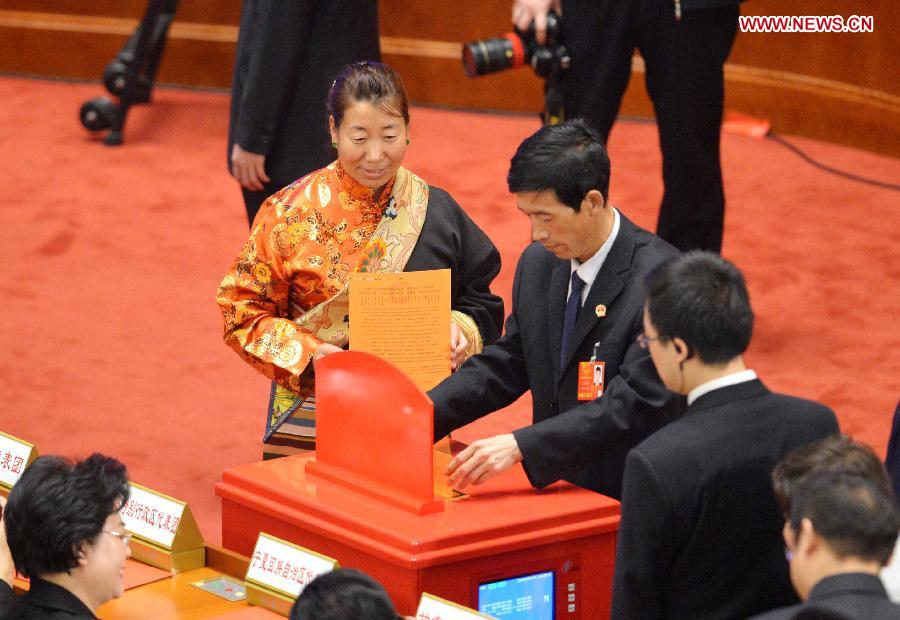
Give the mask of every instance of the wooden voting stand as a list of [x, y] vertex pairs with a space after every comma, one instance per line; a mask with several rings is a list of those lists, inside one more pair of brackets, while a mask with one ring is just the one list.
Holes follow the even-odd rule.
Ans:
[[[170, 575], [166, 578], [146, 583], [126, 590], [122, 597], [107, 602], [98, 609], [97, 614], [101, 620], [138, 620], [148, 618], [164, 620], [188, 619], [195, 620], [214, 619], [227, 620], [278, 620], [280, 615], [262, 608], [251, 606], [245, 601], [232, 602], [190, 585], [195, 582], [227, 575], [241, 581], [247, 569], [249, 559], [214, 546], [205, 546], [205, 566]], [[126, 581], [128, 577], [129, 566], [126, 570]]]
[[[159, 571], [159, 576], [140, 577], [135, 581], [132, 574], [134, 570], [148, 570], [137, 565], [133, 560], [129, 560], [125, 573], [125, 591], [121, 597], [109, 601], [98, 607], [97, 616], [102, 620], [142, 620], [148, 618], [163, 620], [189, 619], [194, 620], [216, 619], [223, 620], [278, 620], [280, 615], [262, 608], [249, 605], [246, 601], [230, 601], [190, 585], [194, 582], [227, 575], [241, 582], [247, 570], [249, 559], [219, 547], [208, 545], [204, 548], [206, 566], [175, 574]], [[29, 583], [16, 577], [14, 586], [19, 595], [28, 589]]]
[[616, 501], [562, 482], [536, 492], [518, 466], [454, 500], [444, 500], [434, 494], [432, 478], [432, 404], [401, 371], [370, 354], [349, 351], [330, 356], [317, 363], [317, 452], [239, 466], [225, 471], [215, 490], [222, 499], [223, 546], [244, 555], [251, 555], [260, 530], [336, 559], [341, 566], [362, 569], [385, 585], [401, 614], [414, 615], [422, 591], [477, 609], [478, 584], [552, 570], [556, 619], [590, 619], [609, 616], [619, 505]]

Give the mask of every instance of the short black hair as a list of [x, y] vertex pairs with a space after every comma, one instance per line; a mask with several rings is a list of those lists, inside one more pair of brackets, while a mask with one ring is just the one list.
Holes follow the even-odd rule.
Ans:
[[692, 353], [697, 353], [701, 361], [708, 364], [723, 364], [743, 353], [748, 347], [752, 334], [754, 317], [743, 275], [733, 264], [713, 252], [692, 251], [662, 264], [648, 275], [646, 307], [651, 322], [660, 337], [667, 339], [678, 337], [685, 341]]
[[803, 518], [809, 519], [816, 533], [823, 538], [838, 558], [854, 558], [886, 564], [892, 553], [900, 528], [900, 515], [893, 493], [863, 476], [843, 474], [827, 471], [810, 474], [797, 485], [793, 492], [790, 517], [791, 528], [799, 534]]
[[343, 620], [351, 618], [364, 618], [368, 620], [395, 620], [399, 617], [388, 594], [378, 582], [363, 572], [349, 568], [335, 570], [318, 576], [305, 587], [291, 609], [290, 620]]
[[591, 189], [598, 190], [607, 201], [608, 197], [610, 174], [610, 162], [602, 140], [597, 132], [583, 120], [577, 119], [554, 125], [544, 126], [520, 145], [511, 160], [507, 180], [510, 193], [553, 191], [561, 202], [578, 212], [582, 201]]
[[75, 462], [59, 456], [40, 456], [23, 473], [9, 495], [3, 518], [10, 550], [17, 570], [27, 577], [32, 577], [69, 571], [78, 565], [78, 549], [84, 542], [93, 543], [100, 534], [107, 518], [127, 501], [129, 489], [126, 467], [116, 459], [99, 454], [95, 454], [80, 462]]
[[809, 474], [828, 472], [839, 474], [861, 476], [867, 478], [887, 491], [891, 491], [891, 481], [883, 463], [870, 447], [842, 434], [834, 434], [815, 442], [795, 449], [788, 453], [774, 469], [772, 473], [772, 484], [776, 499], [783, 513], [789, 516], [794, 487]]

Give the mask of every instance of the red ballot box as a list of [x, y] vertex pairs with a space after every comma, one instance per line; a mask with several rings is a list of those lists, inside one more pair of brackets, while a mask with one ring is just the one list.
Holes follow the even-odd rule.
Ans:
[[354, 351], [330, 356], [317, 364], [317, 453], [243, 465], [224, 472], [215, 492], [222, 498], [223, 546], [250, 556], [260, 530], [337, 559], [341, 566], [362, 569], [384, 584], [401, 614], [414, 615], [422, 591], [496, 615], [518, 610], [527, 618], [591, 619], [609, 617], [619, 504], [613, 499], [561, 482], [538, 492], [530, 486], [520, 466], [473, 489], [470, 495], [447, 501], [434, 494], [432, 478], [432, 409], [430, 401], [397, 369], [374, 356]]

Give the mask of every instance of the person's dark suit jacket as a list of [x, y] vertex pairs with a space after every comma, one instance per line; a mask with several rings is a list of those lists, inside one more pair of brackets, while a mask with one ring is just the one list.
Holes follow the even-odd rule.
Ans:
[[249, 152], [266, 155], [265, 168], [270, 180], [259, 201], [306, 174], [322, 167], [335, 158], [328, 129], [327, 96], [334, 79], [347, 64], [363, 60], [380, 60], [378, 17], [378, 3], [370, 0], [292, 0], [288, 2], [276, 2], [272, 0], [244, 0], [235, 60], [227, 156], [230, 170], [230, 155], [235, 142]]
[[787, 607], [756, 616], [751, 620], [789, 620], [801, 611], [815, 608], [836, 612], [849, 620], [900, 620], [900, 606], [891, 602], [881, 581], [878, 576], [862, 573], [846, 573], [827, 577], [818, 582], [811, 591], [806, 604]]
[[6, 597], [11, 595], [13, 599], [17, 599], [9, 610], [0, 611], [0, 620], [95, 620], [96, 617], [84, 603], [67, 590], [57, 585], [38, 578], [32, 578], [29, 591], [16, 598], [9, 589], [6, 593]]
[[885, 465], [891, 479], [896, 496], [900, 497], [900, 401], [898, 401], [894, 414], [891, 432], [888, 445], [885, 461]]
[[[463, 364], [460, 369], [428, 393], [434, 404], [436, 439], [514, 401], [530, 388], [533, 402], [533, 425], [514, 432], [530, 482], [540, 488], [562, 478], [613, 497], [619, 498], [625, 454], [646, 436], [673, 418], [683, 403], [662, 385], [649, 357], [634, 341], [641, 332], [645, 276], [655, 267], [678, 252], [661, 239], [636, 226], [620, 213], [620, 230], [580, 312], [569, 357], [560, 368], [561, 336], [570, 275], [570, 261], [559, 259], [535, 242], [520, 256], [513, 285], [512, 309], [503, 338]], [[581, 404], [577, 399], [578, 362], [589, 360], [597, 342], [597, 360], [605, 362], [606, 383], [603, 397]]]
[[716, 619], [740, 618], [798, 601], [790, 582], [782, 535], [784, 519], [777, 506], [771, 486], [771, 472], [788, 452], [839, 431], [835, 415], [829, 408], [812, 401], [771, 393], [758, 379], [714, 390], [698, 398], [686, 411], [683, 417], [645, 440], [627, 455], [613, 589], [613, 617], [618, 620], [667, 618]]
[[2, 619], [15, 602], [16, 598], [12, 588], [6, 581], [0, 580], [0, 619]]

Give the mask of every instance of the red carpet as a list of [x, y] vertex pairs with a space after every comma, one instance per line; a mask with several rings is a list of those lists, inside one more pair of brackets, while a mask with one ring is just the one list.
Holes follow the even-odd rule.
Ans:
[[[125, 147], [107, 148], [81, 128], [76, 117], [82, 101], [102, 93], [102, 86], [0, 78], [0, 160], [3, 168], [0, 201], [0, 241], [4, 256], [0, 286], [4, 324], [0, 361], [0, 429], [36, 443], [41, 452], [82, 456], [98, 449], [126, 461], [134, 480], [189, 502], [208, 541], [219, 541], [219, 504], [211, 489], [225, 468], [258, 459], [267, 383], [221, 343], [221, 319], [213, 299], [216, 286], [248, 233], [239, 190], [224, 168], [228, 97], [223, 94], [160, 89], [152, 106], [135, 108], [128, 121]], [[823, 401], [835, 409], [845, 430], [883, 453], [900, 386], [900, 332], [896, 325], [900, 288], [900, 222], [898, 194], [824, 174], [774, 142], [725, 135], [723, 153], [728, 201], [725, 254], [746, 272], [759, 321], [748, 361], [772, 388]], [[494, 239], [503, 254], [504, 268], [495, 288], [508, 299], [516, 257], [529, 238], [527, 221], [518, 215], [504, 185], [508, 160], [520, 140], [537, 128], [537, 119], [414, 109], [408, 166], [433, 184], [447, 188]], [[653, 228], [661, 191], [655, 126], [622, 121], [611, 136], [612, 201], [640, 225]], [[835, 167], [893, 182], [900, 182], [900, 161], [846, 148], [794, 138], [810, 155]], [[464, 440], [526, 423], [530, 409], [521, 403], [460, 433]]]

